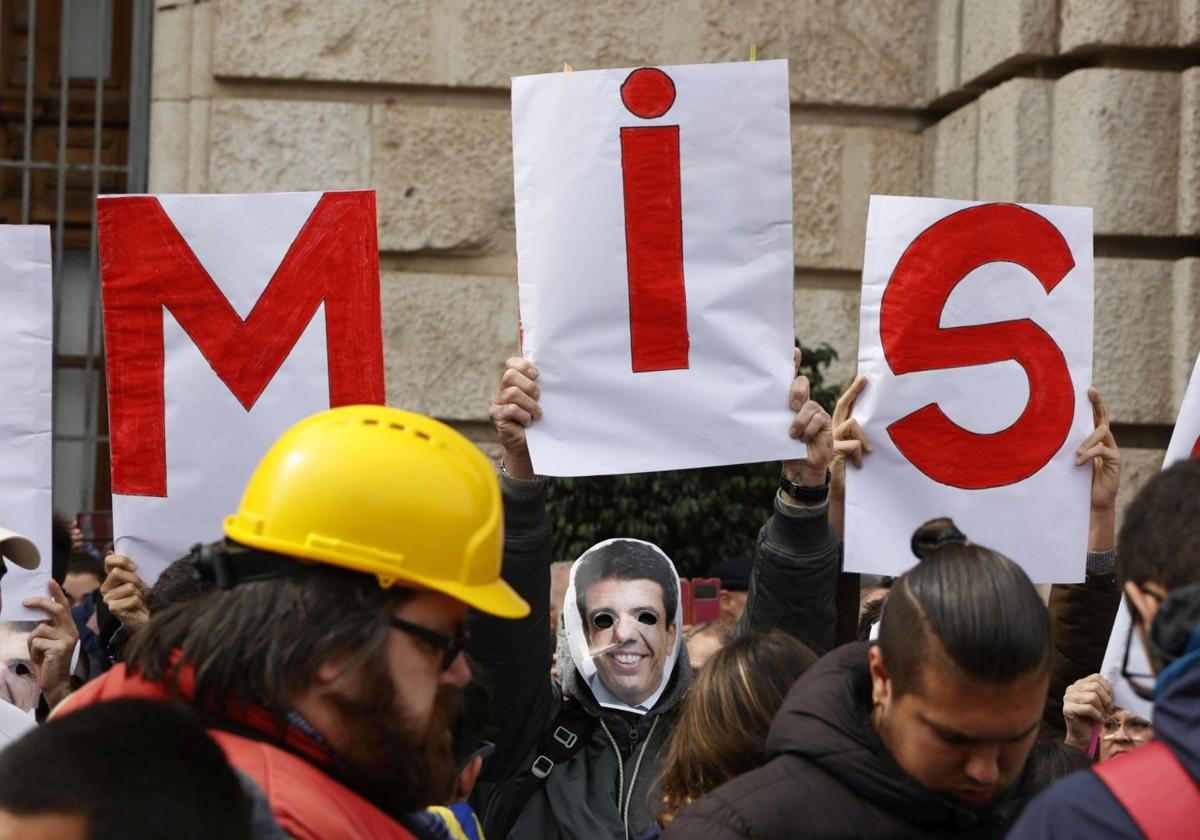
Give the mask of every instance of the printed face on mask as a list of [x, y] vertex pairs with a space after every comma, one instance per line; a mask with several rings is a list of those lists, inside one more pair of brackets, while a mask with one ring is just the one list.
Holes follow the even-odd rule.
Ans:
[[629, 580], [610, 578], [595, 583], [586, 590], [584, 625], [589, 648], [599, 675], [606, 688], [621, 701], [631, 706], [642, 704], [657, 690], [662, 680], [664, 665], [675, 644], [675, 627], [665, 611], [662, 587], [650, 579]]

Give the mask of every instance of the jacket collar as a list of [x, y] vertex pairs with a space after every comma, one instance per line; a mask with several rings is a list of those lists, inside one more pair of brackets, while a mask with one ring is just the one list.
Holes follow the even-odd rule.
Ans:
[[913, 824], [965, 831], [999, 819], [1015, 802], [1012, 792], [986, 811], [974, 811], [929, 790], [903, 771], [880, 741], [870, 717], [872, 707], [868, 656], [869, 642], [844, 645], [822, 658], [792, 687], [770, 729], [767, 744], [768, 758], [788, 753], [801, 756], [841, 782], [872, 806]]

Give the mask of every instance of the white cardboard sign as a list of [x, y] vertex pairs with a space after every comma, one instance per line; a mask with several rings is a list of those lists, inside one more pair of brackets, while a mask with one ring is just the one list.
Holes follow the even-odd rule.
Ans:
[[908, 548], [914, 529], [930, 519], [948, 515], [973, 542], [996, 549], [1019, 563], [1035, 582], [1078, 582], [1084, 575], [1091, 469], [1075, 467], [1075, 451], [1092, 429], [1092, 413], [1086, 390], [1091, 380], [1093, 316], [1092, 216], [1090, 208], [978, 203], [936, 199], [871, 196], [867, 226], [860, 325], [859, 371], [870, 382], [856, 403], [855, 415], [874, 448], [867, 469], [847, 471], [846, 570], [896, 575], [916, 562]]
[[7, 621], [46, 620], [47, 614], [22, 607], [21, 600], [31, 596], [50, 597], [47, 588], [51, 567], [52, 463], [52, 276], [49, 226], [0, 225], [0, 426], [0, 525], [24, 535], [37, 546], [42, 561], [36, 570], [24, 570], [10, 563], [0, 588], [3, 603], [0, 617]]
[[132, 557], [150, 583], [166, 565], [186, 554], [193, 544], [220, 539], [222, 520], [236, 509], [243, 487], [258, 460], [281, 433], [302, 418], [337, 405], [384, 402], [382, 342], [374, 192], [333, 192], [233, 195], [106, 196], [98, 199], [112, 452], [115, 549]]
[[803, 445], [789, 438], [788, 388], [793, 376], [793, 277], [790, 120], [786, 61], [757, 62], [558, 73], [512, 79], [515, 203], [523, 353], [538, 365], [543, 417], [529, 429], [528, 440], [535, 470], [547, 475], [589, 475], [662, 470], [803, 457]]
[[[1100, 673], [1114, 686], [1114, 703], [1150, 720], [1153, 710], [1153, 703], [1135, 694], [1121, 673], [1128, 641], [1130, 641], [1128, 671], [1133, 674], [1150, 675], [1151, 670], [1145, 649], [1136, 635], [1130, 635], [1132, 619], [1127, 600], [1122, 596]], [[1200, 358], [1197, 358], [1167, 450], [1162, 469], [1166, 469], [1179, 461], [1200, 455]]]

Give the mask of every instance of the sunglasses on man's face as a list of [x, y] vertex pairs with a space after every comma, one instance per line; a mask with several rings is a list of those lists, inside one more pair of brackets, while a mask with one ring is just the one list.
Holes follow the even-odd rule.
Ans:
[[392, 627], [413, 636], [441, 652], [440, 668], [443, 672], [449, 670], [456, 658], [470, 640], [470, 634], [462, 627], [458, 628], [453, 637], [393, 616], [389, 620]]

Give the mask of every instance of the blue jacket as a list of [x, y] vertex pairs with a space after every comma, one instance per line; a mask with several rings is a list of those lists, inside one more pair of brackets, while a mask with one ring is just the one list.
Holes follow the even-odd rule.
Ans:
[[[1066, 840], [1075, 838], [1143, 838], [1142, 833], [1100, 779], [1090, 770], [1082, 770], [1070, 775], [1045, 790], [1029, 804], [1008, 836], [1010, 839], [1051, 838]], [[1156, 737], [1170, 747], [1196, 783], [1200, 786], [1200, 667], [1194, 667], [1167, 686], [1156, 700], [1153, 721]]]

